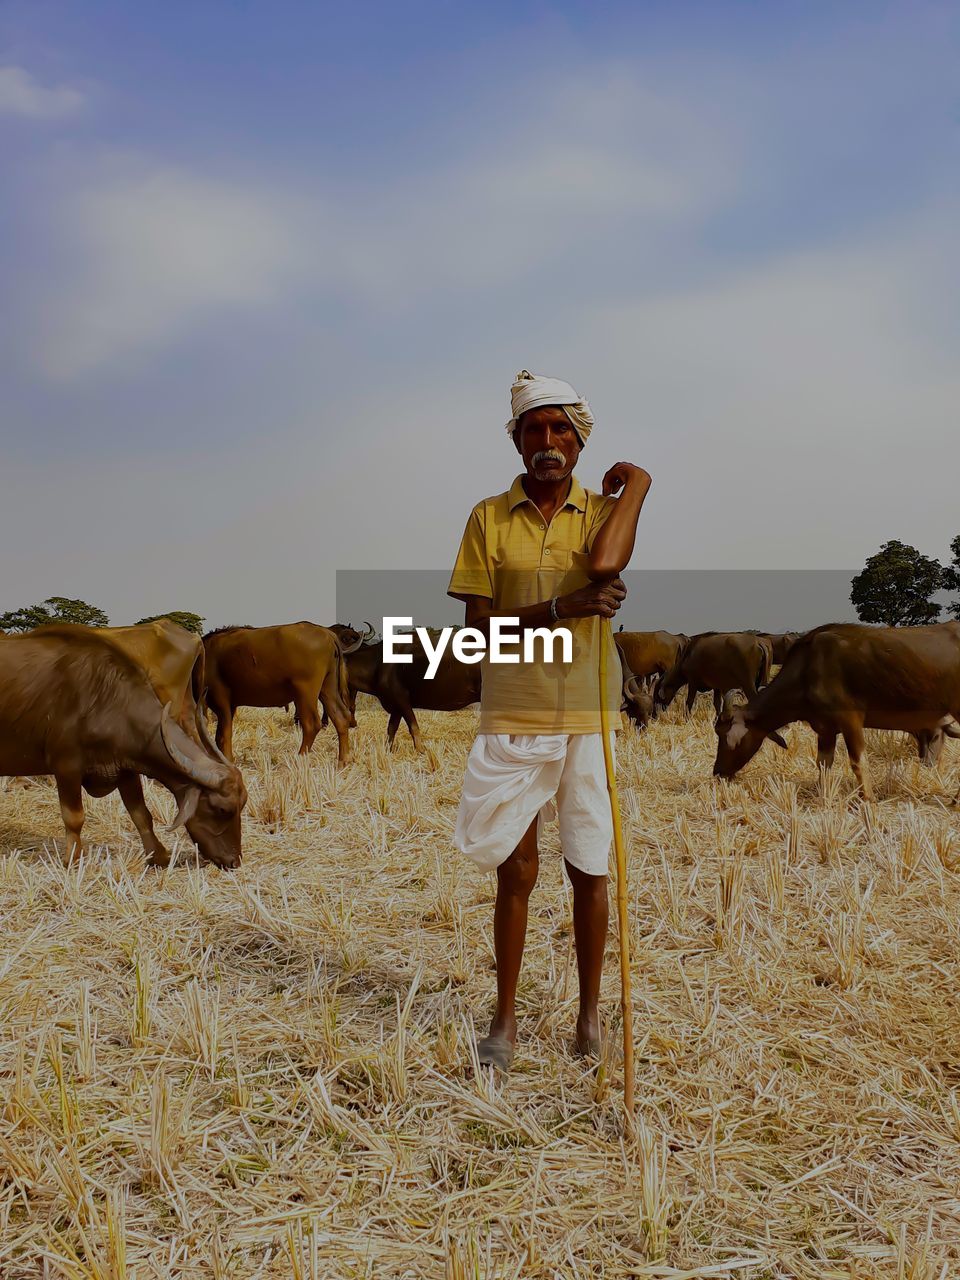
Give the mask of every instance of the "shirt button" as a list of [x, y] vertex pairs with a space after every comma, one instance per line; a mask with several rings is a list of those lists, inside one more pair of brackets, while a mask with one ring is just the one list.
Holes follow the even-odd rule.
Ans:
[[550, 548], [545, 548], [544, 554], [548, 555], [552, 552], [550, 552]]
[[542, 532], [545, 528], [545, 525], [541, 524], [540, 527], [540, 528]]

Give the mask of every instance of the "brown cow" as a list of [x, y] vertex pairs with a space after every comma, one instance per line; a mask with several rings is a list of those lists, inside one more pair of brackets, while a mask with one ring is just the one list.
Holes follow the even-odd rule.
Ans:
[[614, 637], [622, 658], [626, 663], [631, 674], [642, 679], [652, 676], [661, 676], [675, 665], [684, 646], [689, 640], [688, 636], [660, 630], [648, 632], [634, 632], [618, 631]]
[[621, 709], [639, 729], [645, 728], [654, 714], [655, 707], [653, 694], [644, 685], [639, 677], [631, 675], [624, 679]]
[[425, 679], [428, 661], [425, 651], [414, 633], [410, 650], [413, 662], [408, 664], [388, 663], [383, 660], [383, 641], [365, 645], [348, 655], [346, 661], [352, 708], [358, 691], [376, 696], [389, 716], [387, 738], [392, 748], [401, 720], [405, 721], [417, 751], [424, 750], [422, 737], [414, 709], [454, 711], [462, 709], [478, 701], [480, 697], [481, 678], [479, 664], [463, 664], [456, 659], [449, 645], [444, 649], [436, 675], [432, 680]]
[[818, 766], [831, 767], [838, 733], [843, 735], [855, 777], [866, 799], [871, 797], [870, 782], [862, 767], [865, 728], [902, 730], [917, 736], [943, 730], [960, 716], [960, 621], [919, 627], [875, 627], [857, 624], [829, 624], [807, 633], [796, 642], [776, 678], [741, 707], [725, 707], [717, 722], [718, 748], [714, 774], [731, 778], [756, 754], [766, 737], [785, 747], [777, 729], [801, 719], [811, 725], [818, 737]]
[[232, 732], [234, 713], [239, 706], [284, 707], [293, 701], [302, 733], [300, 754], [308, 753], [321, 726], [317, 700], [333, 722], [338, 736], [338, 764], [345, 765], [352, 761], [349, 739], [350, 714], [341, 694], [343, 679], [343, 652], [335, 634], [327, 628], [306, 622], [264, 627], [226, 627], [203, 636], [206, 659], [206, 703], [217, 718], [216, 744], [232, 759]]
[[[149, 623], [134, 626], [98, 628], [98, 635], [117, 645], [144, 669], [161, 703], [170, 705], [172, 718], [204, 751], [229, 764], [225, 757], [210, 739], [202, 706], [204, 683], [204, 649], [200, 637], [164, 617]], [[166, 867], [170, 855], [156, 837], [151, 816], [144, 801], [138, 775], [124, 782], [124, 801], [138, 828], [152, 864]], [[140, 791], [138, 804], [136, 792]]]
[[770, 633], [766, 631], [749, 629], [741, 633], [759, 637], [767, 643], [770, 649], [772, 665], [781, 666], [790, 649], [802, 633], [796, 632]]
[[241, 858], [240, 814], [247, 797], [240, 774], [210, 743], [198, 715], [193, 683], [198, 655], [196, 638], [168, 621], [133, 628], [97, 629], [71, 624], [46, 625], [25, 635], [0, 637], [0, 774], [55, 775], [67, 837], [66, 862], [82, 851], [83, 789], [98, 797], [118, 788], [153, 865], [167, 865], [170, 855], [158, 840], [143, 795], [140, 774], [153, 778], [173, 792], [179, 808], [171, 829], [184, 825], [203, 857], [223, 867], [237, 867]]
[[765, 633], [771, 642], [772, 664], [779, 666], [783, 664], [792, 647], [800, 637], [802, 633], [798, 632], [787, 632], [783, 633]]
[[640, 729], [646, 728], [654, 710], [653, 698], [644, 678], [634, 674], [628, 665], [623, 646], [618, 643], [617, 649], [620, 662], [622, 682], [622, 696], [620, 710]]
[[687, 685], [687, 712], [692, 711], [697, 694], [704, 691], [713, 691], [716, 713], [720, 714], [725, 694], [734, 689], [749, 693], [760, 689], [768, 680], [772, 658], [772, 646], [767, 636], [744, 632], [709, 632], [696, 635], [683, 647], [675, 664], [662, 678], [657, 686], [656, 701], [659, 710], [668, 707], [682, 686]]

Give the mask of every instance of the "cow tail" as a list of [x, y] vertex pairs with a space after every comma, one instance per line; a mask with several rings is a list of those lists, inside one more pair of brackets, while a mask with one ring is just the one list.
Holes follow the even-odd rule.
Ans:
[[349, 697], [348, 667], [339, 642], [336, 643], [337, 685], [339, 695], [345, 710], [349, 711], [350, 702]]

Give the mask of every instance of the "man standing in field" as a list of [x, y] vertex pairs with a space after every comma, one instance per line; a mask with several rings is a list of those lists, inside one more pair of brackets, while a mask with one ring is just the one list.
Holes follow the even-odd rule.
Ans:
[[539, 820], [557, 810], [563, 856], [574, 894], [574, 927], [580, 995], [575, 1042], [580, 1053], [594, 1055], [600, 1050], [599, 993], [608, 917], [607, 873], [612, 824], [602, 748], [598, 683], [599, 643], [607, 643], [607, 694], [611, 724], [619, 724], [621, 667], [612, 636], [600, 620], [614, 617], [627, 592], [619, 576], [632, 555], [639, 514], [652, 480], [646, 471], [628, 462], [617, 463], [604, 474], [601, 495], [586, 491], [572, 472], [594, 423], [588, 405], [567, 382], [522, 371], [512, 387], [512, 418], [506, 427], [525, 466], [508, 491], [478, 503], [468, 521], [447, 593], [466, 602], [466, 625], [488, 633], [491, 617], [518, 617], [520, 629], [565, 626], [573, 636], [573, 662], [483, 663], [479, 734], [469, 754], [455, 837], [457, 847], [483, 869], [497, 869], [498, 883], [494, 922], [498, 1001], [489, 1034], [477, 1044], [481, 1063], [507, 1070], [512, 1062], [517, 1031], [515, 1000], [526, 932], [528, 898], [537, 878]]

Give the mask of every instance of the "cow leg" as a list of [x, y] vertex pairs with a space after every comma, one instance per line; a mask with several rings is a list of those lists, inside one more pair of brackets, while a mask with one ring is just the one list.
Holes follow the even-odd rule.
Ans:
[[84, 813], [82, 799], [82, 778], [74, 776], [63, 776], [57, 775], [56, 782], [61, 811], [66, 833], [66, 848], [62, 859], [64, 864], [68, 866], [73, 862], [75, 857], [83, 855], [84, 851], [81, 835], [84, 819]]
[[406, 723], [415, 748], [418, 753], [424, 750], [423, 741], [418, 722], [413, 709], [408, 701], [403, 701], [396, 704], [390, 714], [388, 725], [388, 743], [391, 748], [395, 748], [395, 739], [401, 720]]
[[864, 799], [868, 801], [873, 801], [872, 788], [868, 774], [864, 770], [862, 761], [865, 742], [862, 722], [849, 722], [841, 729], [850, 759], [851, 767]]
[[837, 733], [833, 732], [818, 732], [817, 737], [817, 764], [819, 769], [828, 770], [833, 767], [835, 755]]
[[412, 707], [409, 707], [402, 712], [413, 742], [415, 750], [420, 753], [425, 750], [418, 722]]
[[312, 690], [306, 690], [297, 688], [295, 692], [295, 706], [301, 730], [302, 738], [299, 754], [306, 754], [310, 751], [321, 726], [319, 714], [317, 708], [317, 700]]
[[[357, 722], [355, 716], [355, 694], [351, 689], [348, 707], [349, 715], [349, 721], [348, 726], [351, 730], [357, 727]], [[324, 706], [321, 721], [321, 728], [326, 728], [330, 722], [330, 718]]]
[[944, 736], [943, 731], [938, 729], [932, 732], [924, 730], [914, 735], [917, 741], [918, 755], [923, 765], [930, 767], [936, 767], [939, 763], [944, 743]]
[[123, 804], [137, 829], [142, 841], [148, 865], [159, 867], [168, 867], [170, 860], [170, 853], [156, 836], [152, 814], [146, 804], [140, 776], [136, 773], [124, 771], [119, 774], [118, 787]]
[[718, 689], [714, 689], [713, 696], [716, 717], [719, 719], [721, 715], [723, 707], [723, 702], [724, 694]]
[[325, 712], [334, 725], [338, 739], [338, 766], [345, 766], [353, 762], [349, 738], [350, 717], [340, 697], [335, 676], [328, 673], [319, 692], [319, 697]]
[[695, 685], [691, 684], [688, 688], [686, 703], [686, 710], [688, 718], [692, 714], [697, 695], [699, 691]]
[[215, 739], [217, 746], [229, 760], [233, 761], [232, 742], [232, 724], [235, 709], [227, 698], [222, 698], [219, 693], [210, 687], [207, 694], [207, 705], [214, 715], [217, 723]]

